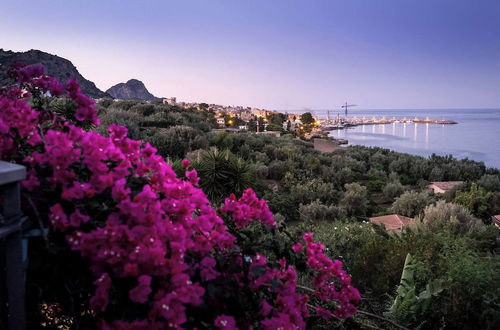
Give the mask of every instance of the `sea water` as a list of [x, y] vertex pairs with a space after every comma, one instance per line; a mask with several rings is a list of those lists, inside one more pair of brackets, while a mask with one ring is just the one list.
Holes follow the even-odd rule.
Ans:
[[[468, 109], [424, 110], [363, 110], [353, 109], [349, 111], [348, 117], [369, 118], [373, 117], [390, 119], [394, 117], [412, 119], [416, 117], [420, 119], [450, 120], [458, 122], [458, 124], [447, 125], [420, 123], [398, 123], [371, 125], [362, 125], [346, 129], [330, 131], [330, 136], [337, 138], [347, 139], [350, 145], [376, 146], [401, 152], [424, 156], [429, 156], [434, 153], [440, 155], [452, 155], [458, 159], [467, 158], [484, 162], [487, 166], [500, 168], [500, 109]], [[322, 118], [327, 118], [327, 111], [315, 111], [314, 114]], [[336, 113], [330, 110], [330, 118], [336, 118]]]

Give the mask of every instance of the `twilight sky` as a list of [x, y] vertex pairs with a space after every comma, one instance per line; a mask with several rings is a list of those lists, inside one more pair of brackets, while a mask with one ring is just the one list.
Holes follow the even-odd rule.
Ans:
[[283, 110], [322, 109], [337, 109], [345, 101], [356, 103], [362, 108], [433, 108], [500, 107], [500, 0], [342, 0], [304, 1], [260, 0], [179, 0], [175, 1], [147, 0], [22, 0], [3, 0], [0, 9], [0, 48], [17, 51], [38, 49], [70, 59], [83, 75], [103, 90], [133, 77], [142, 80], [153, 94], [160, 96], [177, 96], [178, 100], [249, 106]]

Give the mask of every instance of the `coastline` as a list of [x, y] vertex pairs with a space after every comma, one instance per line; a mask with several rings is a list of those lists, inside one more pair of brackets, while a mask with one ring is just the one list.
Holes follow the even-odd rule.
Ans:
[[[382, 134], [375, 134], [376, 136], [373, 142], [364, 142], [353, 140], [352, 137], [347, 138], [348, 142], [347, 144], [340, 144], [339, 147], [346, 148], [352, 146], [374, 147], [378, 148], [387, 149], [396, 152], [425, 157], [426, 158], [430, 157], [434, 154], [441, 156], [446, 156], [450, 155], [459, 160], [467, 159], [479, 162], [483, 162], [487, 168], [500, 169], [500, 164], [496, 159], [492, 159], [488, 153], [484, 153], [465, 150], [461, 150], [453, 152], [448, 152], [440, 150], [434, 150], [411, 147], [389, 146], [385, 143], [377, 143], [376, 140], [380, 140], [379, 136], [385, 136]], [[328, 136], [336, 139], [340, 139], [336, 136], [332, 136], [331, 133], [335, 133], [339, 130], [328, 131]], [[401, 138], [396, 138], [393, 139], [396, 139], [404, 140]]]

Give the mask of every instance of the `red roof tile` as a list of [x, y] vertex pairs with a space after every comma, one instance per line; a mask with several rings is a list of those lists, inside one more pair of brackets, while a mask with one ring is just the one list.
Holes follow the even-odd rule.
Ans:
[[389, 231], [390, 230], [396, 230], [400, 231], [406, 227], [412, 222], [414, 221], [414, 219], [396, 214], [390, 214], [392, 215], [388, 215], [382, 216], [369, 218], [370, 222], [374, 223], [375, 224], [380, 224], [384, 225], [385, 229]]
[[434, 185], [439, 188], [445, 191], [449, 190], [458, 185], [460, 185], [464, 183], [463, 181], [445, 181], [443, 182], [432, 182], [428, 185]]
[[493, 220], [495, 224], [500, 225], [500, 215], [494, 215], [496, 216], [492, 216], [492, 220]]

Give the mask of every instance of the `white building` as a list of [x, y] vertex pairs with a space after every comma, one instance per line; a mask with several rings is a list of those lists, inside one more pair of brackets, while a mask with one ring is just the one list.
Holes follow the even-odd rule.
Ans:
[[219, 117], [218, 119], [217, 117], [217, 124], [222, 127], [226, 126], [225, 125], [225, 119], [223, 117]]
[[177, 104], [176, 99], [176, 97], [170, 97], [168, 98], [164, 98], [163, 100], [163, 104], [174, 105], [176, 105]]

